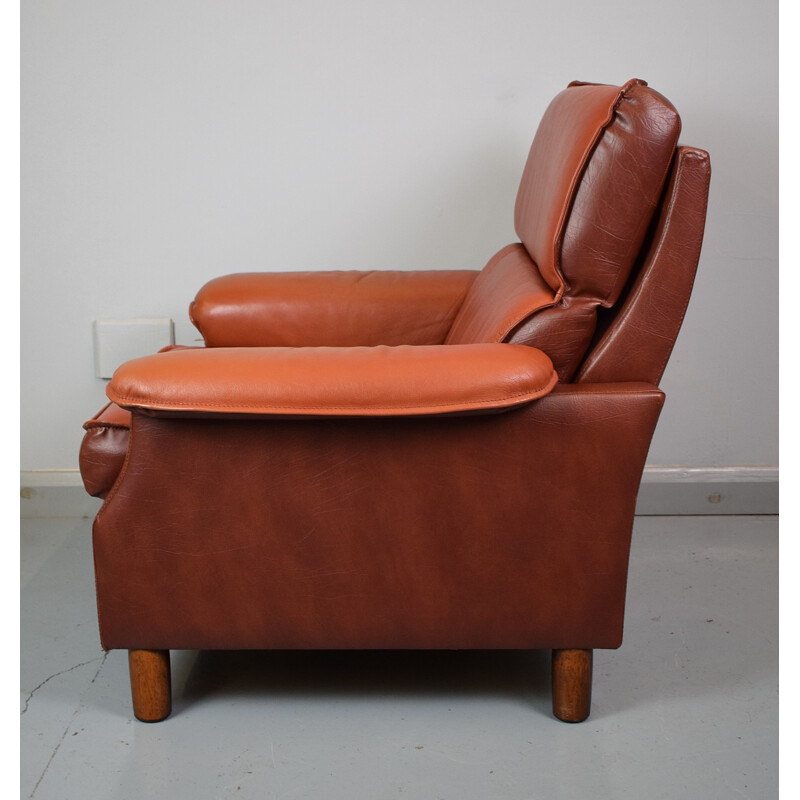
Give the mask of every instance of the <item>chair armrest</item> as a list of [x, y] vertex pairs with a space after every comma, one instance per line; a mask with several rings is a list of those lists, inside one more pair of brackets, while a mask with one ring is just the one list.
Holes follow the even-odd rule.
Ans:
[[443, 343], [477, 271], [468, 270], [386, 271], [345, 271], [278, 273], [239, 273], [212, 280], [201, 289], [190, 306], [190, 318], [203, 336], [208, 347], [323, 346], [427, 345]]
[[129, 438], [131, 413], [109, 402], [94, 418], [86, 422], [83, 427], [86, 432], [80, 446], [79, 457], [80, 471], [84, 486], [89, 495], [97, 497], [105, 497], [123, 466]]
[[154, 414], [349, 416], [409, 416], [499, 410], [523, 404], [547, 394], [558, 380], [548, 356], [535, 348], [506, 344], [478, 344], [474, 345], [331, 348], [222, 348], [171, 351], [126, 362], [116, 371], [106, 390], [109, 398], [123, 408]]

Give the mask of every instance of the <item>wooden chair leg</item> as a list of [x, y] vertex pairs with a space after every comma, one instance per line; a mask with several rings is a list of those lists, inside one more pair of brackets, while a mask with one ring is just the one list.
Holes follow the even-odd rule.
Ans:
[[552, 691], [553, 713], [559, 719], [566, 722], [581, 722], [589, 716], [591, 704], [593, 650], [589, 649], [562, 649], [552, 651]]
[[134, 713], [137, 719], [144, 722], [158, 722], [169, 716], [172, 707], [171, 694], [170, 650], [129, 650], [129, 670]]

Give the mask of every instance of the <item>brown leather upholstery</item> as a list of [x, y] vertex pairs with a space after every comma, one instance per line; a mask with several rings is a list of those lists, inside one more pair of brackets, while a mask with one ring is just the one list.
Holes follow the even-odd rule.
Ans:
[[202, 333], [207, 347], [312, 346], [357, 346], [442, 344], [471, 284], [478, 273], [470, 270], [426, 271], [386, 271], [345, 271], [285, 273], [241, 273], [213, 279], [200, 290], [190, 307], [190, 318]]
[[503, 248], [491, 259], [474, 282], [446, 339], [446, 344], [458, 344], [480, 342], [503, 342], [510, 332], [523, 320], [535, 312], [554, 305], [556, 294], [544, 280], [522, 244], [516, 243]]
[[[164, 651], [179, 648], [553, 648], [554, 699], [580, 695], [582, 712], [558, 704], [556, 716], [574, 721], [588, 714], [587, 652], [621, 643], [629, 547], [638, 483], [664, 396], [657, 387], [688, 303], [702, 240], [709, 175], [708, 154], [676, 145], [680, 122], [671, 104], [639, 80], [619, 87], [572, 83], [549, 107], [534, 140], [520, 186], [514, 219], [520, 240], [502, 249], [482, 271], [280, 273], [226, 276], [204, 286], [190, 308], [206, 342], [204, 348], [177, 348], [123, 364], [107, 387], [112, 403], [88, 423], [80, 463], [88, 491], [107, 498], [93, 525], [98, 608], [103, 647], [130, 649], [135, 712], [140, 719], [157, 720], [169, 713]], [[582, 664], [579, 684], [564, 665]]]
[[[550, 355], [562, 381], [571, 380], [594, 335], [597, 308], [614, 305], [628, 278], [662, 193], [680, 130], [680, 118], [671, 103], [640, 80], [633, 80], [621, 87], [574, 83], [556, 97], [546, 111], [533, 142], [520, 185], [515, 210], [515, 226], [521, 242], [516, 253], [516, 272], [509, 270], [509, 257], [492, 259], [474, 283], [448, 337], [448, 342], [505, 341], [539, 347]], [[492, 312], [504, 320], [510, 308], [515, 310], [515, 328], [485, 322]], [[533, 281], [552, 290], [551, 296], [527, 287]], [[483, 325], [473, 318], [480, 313]]]
[[681, 146], [677, 152], [669, 183], [651, 240], [643, 251], [641, 264], [626, 298], [617, 309], [606, 312], [598, 339], [582, 366], [576, 380], [597, 382], [610, 381], [643, 380], [659, 384], [684, 317], [693, 285], [703, 238], [705, 215], [710, 179], [710, 164], [707, 152]]
[[124, 475], [98, 515], [95, 527], [95, 555], [103, 648], [195, 649], [234, 648], [424, 648], [617, 647], [621, 640], [627, 558], [636, 491], [650, 439], [664, 397], [648, 384], [588, 385], [559, 387], [547, 397], [503, 414], [417, 418], [280, 420], [182, 419], [133, 415], [132, 443]]
[[546, 395], [558, 380], [548, 356], [534, 348], [513, 345], [478, 344], [449, 347], [436, 346], [281, 348], [224, 348], [177, 351], [131, 360], [117, 369], [106, 391], [118, 406], [144, 413], [287, 415], [335, 417], [411, 416], [506, 409]]
[[125, 458], [128, 444], [131, 413], [110, 402], [93, 419], [86, 422], [83, 426], [86, 432], [81, 445], [80, 456], [80, 469], [85, 489], [92, 496], [104, 498], [114, 483], [122, 468]]

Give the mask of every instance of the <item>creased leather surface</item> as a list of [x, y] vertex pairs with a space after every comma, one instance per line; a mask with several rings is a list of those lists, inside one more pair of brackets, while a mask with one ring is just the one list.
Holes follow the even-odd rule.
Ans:
[[120, 408], [113, 403], [108, 403], [95, 417], [84, 424], [85, 434], [82, 441], [79, 456], [80, 471], [86, 491], [92, 496], [104, 498], [116, 479], [123, 465], [129, 440], [130, 412]]
[[430, 345], [443, 343], [477, 270], [394, 271], [393, 270], [280, 273], [237, 273], [212, 280], [200, 290], [190, 307], [190, 317], [209, 347], [266, 346], [321, 346]]
[[523, 246], [518, 243], [505, 247], [493, 257], [479, 274], [471, 287], [446, 340], [446, 344], [458, 344], [482, 342], [502, 342], [511, 330], [531, 314], [554, 303], [556, 295], [542, 277]]
[[527, 402], [547, 394], [557, 380], [550, 359], [538, 349], [508, 344], [329, 348], [218, 348], [174, 351], [132, 360], [119, 367], [107, 387], [107, 396], [121, 407], [149, 411], [330, 416], [374, 416], [431, 414], [500, 409]]
[[94, 545], [102, 644], [106, 648], [416, 648], [617, 647], [621, 641], [628, 554], [637, 486], [663, 395], [651, 385], [559, 386], [545, 398], [504, 414], [466, 417], [300, 420], [163, 419], [133, 414], [132, 445], [123, 474], [95, 520]]
[[560, 381], [565, 382], [571, 381], [591, 343], [596, 324], [597, 312], [597, 303], [593, 298], [565, 295], [557, 305], [542, 309], [527, 318], [511, 331], [504, 340], [511, 343], [537, 347], [548, 353], [557, 371]]
[[564, 231], [560, 265], [568, 287], [566, 291], [573, 296], [595, 297], [601, 306], [613, 305], [627, 281], [664, 188], [681, 129], [680, 119], [674, 107], [661, 95], [641, 82], [632, 82], [623, 92], [616, 106], [612, 122], [605, 127], [583, 172]]
[[[621, 87], [574, 83], [556, 97], [546, 111], [533, 142], [519, 188], [515, 210], [515, 228], [523, 244], [505, 248], [489, 262], [473, 284], [446, 341], [506, 341], [536, 346], [549, 354], [562, 381], [570, 380], [585, 356], [595, 331], [597, 308], [614, 304], [629, 276], [662, 193], [680, 130], [680, 120], [672, 104], [641, 81], [633, 80]], [[530, 289], [536, 282], [551, 289], [552, 298], [546, 298], [540, 288]], [[530, 258], [527, 262], [518, 250], [524, 250]], [[502, 325], [513, 316], [512, 326]]]
[[625, 87], [589, 84], [569, 87], [557, 95], [546, 110], [536, 132], [522, 176], [515, 206], [515, 231], [552, 290], [560, 293], [564, 286], [560, 252], [566, 222], [584, 169], [605, 126], [611, 122]]
[[702, 244], [710, 177], [710, 161], [706, 151], [682, 147], [678, 151], [655, 232], [630, 290], [583, 364], [576, 380], [594, 382], [640, 380], [659, 383], [680, 329], [690, 297]]
[[[516, 213], [521, 242], [500, 252], [485, 277], [471, 273], [340, 273], [231, 276], [205, 286], [191, 310], [210, 345], [412, 345], [424, 359], [426, 345], [442, 343], [451, 326], [460, 338], [507, 339], [479, 369], [497, 369], [495, 355], [539, 346], [551, 355], [563, 382], [572, 379], [590, 340], [598, 343], [573, 384], [558, 384], [545, 396], [498, 413], [323, 418], [154, 411], [130, 414], [130, 444], [127, 418], [105, 416], [88, 423], [81, 468], [107, 498], [93, 526], [101, 641], [105, 648], [182, 649], [293, 648], [603, 648], [621, 643], [629, 545], [638, 483], [664, 396], [656, 387], [682, 318], [700, 245], [708, 177], [706, 154], [683, 148], [644, 259], [638, 254], [672, 157], [680, 121], [661, 96], [634, 80], [621, 89], [574, 84], [555, 100], [531, 149], [545, 158], [523, 176]], [[387, 398], [447, 396], [437, 380], [458, 388], [477, 364], [405, 375], [391, 362], [382, 392], [343, 376], [339, 363], [319, 385], [360, 392], [358, 403], [389, 409]], [[238, 396], [263, 399], [264, 372], [242, 354], [226, 362], [224, 348], [193, 379], [194, 400], [233, 380]], [[172, 349], [147, 364], [197, 366], [205, 351]], [[308, 410], [324, 406], [302, 380], [294, 384]], [[153, 401], [152, 384], [133, 382], [125, 394]], [[642, 259], [643, 275], [628, 283], [629, 260]], [[602, 312], [626, 288], [619, 315]], [[577, 119], [579, 97], [588, 98], [588, 118]], [[165, 368], [160, 393], [181, 372]], [[604, 381], [646, 377], [653, 383]], [[544, 204], [542, 218], [532, 222], [537, 203]], [[594, 334], [598, 307], [603, 315], [599, 334]], [[455, 319], [461, 305], [473, 319]]]

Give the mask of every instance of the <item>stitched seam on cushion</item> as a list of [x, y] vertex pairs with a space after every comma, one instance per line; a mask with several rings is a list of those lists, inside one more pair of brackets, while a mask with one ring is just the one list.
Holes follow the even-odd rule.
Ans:
[[559, 221], [553, 251], [553, 265], [561, 283], [560, 289], [557, 293], [559, 297], [566, 291], [566, 279], [561, 268], [561, 256], [566, 225], [573, 206], [578, 185], [585, 171], [587, 165], [603, 134], [613, 119], [617, 109], [626, 92], [636, 82], [632, 80], [619, 89], [616, 99], [610, 108], [605, 121], [601, 124], [592, 141], [583, 154], [579, 165], [570, 184], [566, 202], [563, 207]]
[[[673, 147], [673, 157], [669, 159], [661, 176], [661, 183], [662, 191], [670, 171], [674, 162], [674, 154], [677, 147], [681, 126], [679, 124]], [[609, 303], [609, 297], [614, 293], [621, 281], [621, 274], [619, 270], [613, 285], [609, 290], [605, 298], [601, 301], [603, 306], [607, 308], [614, 304]], [[658, 200], [653, 207], [653, 212], [657, 211], [658, 207]], [[630, 272], [626, 276], [626, 280], [630, 276]], [[620, 101], [623, 99], [621, 96]], [[652, 221], [652, 212], [651, 219]]]
[[[556, 395], [548, 395], [551, 397], [572, 397], [597, 396], [607, 397], [612, 396], [628, 397], [651, 396], [665, 396], [660, 387], [654, 386], [652, 388], [636, 390], [618, 390], [598, 391], [594, 390], [569, 393], [560, 393]], [[578, 384], [569, 384], [573, 386]]]
[[[400, 405], [372, 406], [367, 407], [351, 405], [343, 405], [305, 408], [301, 410], [296, 407], [282, 405], [253, 403], [240, 403], [236, 404], [205, 402], [201, 403], [181, 402], [160, 402], [157, 408], [188, 408], [196, 406], [219, 408], [228, 408], [232, 410], [239, 408], [293, 409], [300, 413], [311, 413], [328, 410], [358, 410], [362, 411], [423, 408], [434, 408], [463, 407], [466, 403], [470, 408], [479, 407], [518, 399], [535, 399], [540, 393], [555, 385], [551, 375], [547, 382], [536, 389], [510, 394], [495, 398], [485, 400], [467, 401], [461, 403], [455, 402]], [[154, 403], [121, 396], [114, 402], [136, 405], [146, 408], [154, 408]]]
[[[502, 343], [506, 338], [520, 323], [536, 314], [540, 311], [555, 305], [559, 300], [564, 288], [562, 284], [562, 288], [553, 297], [552, 301], [540, 306], [531, 309], [531, 304], [526, 304], [526, 309], [518, 314], [510, 318], [512, 322], [506, 322], [502, 327], [498, 326], [501, 333], [491, 340]], [[531, 258], [523, 244], [522, 247], [525, 255], [543, 283], [552, 291], [552, 289], [542, 275], [537, 265]], [[513, 247], [516, 245], [512, 245], [508, 247]]]
[[506, 338], [520, 325], [526, 322], [530, 319], [534, 317], [540, 312], [549, 308], [555, 307], [559, 302], [562, 297], [558, 296], [551, 302], [541, 306], [533, 310], [529, 310], [525, 312], [508, 327], [498, 341], [502, 343], [505, 343]]
[[[554, 294], [551, 301], [540, 305], [530, 302], [524, 303], [525, 309], [512, 316], [505, 316], [498, 324], [491, 326], [491, 334], [486, 340], [495, 343], [503, 343], [510, 333], [518, 326], [541, 311], [556, 305], [559, 301], [563, 292], [563, 286], [561, 291]], [[554, 291], [549, 285], [536, 264], [531, 258], [523, 243], [517, 242], [506, 246], [499, 251], [489, 263], [503, 252], [503, 256], [496, 261], [494, 265], [499, 265], [513, 252], [520, 248], [530, 264], [525, 266], [526, 276], [530, 271], [529, 267], [533, 269], [550, 292]], [[451, 328], [451, 333], [455, 324]]]
[[110, 400], [96, 415], [95, 417], [89, 420], [82, 425], [83, 429], [88, 431], [90, 426], [96, 423], [103, 425], [107, 423], [99, 423], [100, 418], [107, 410], [113, 403]]

